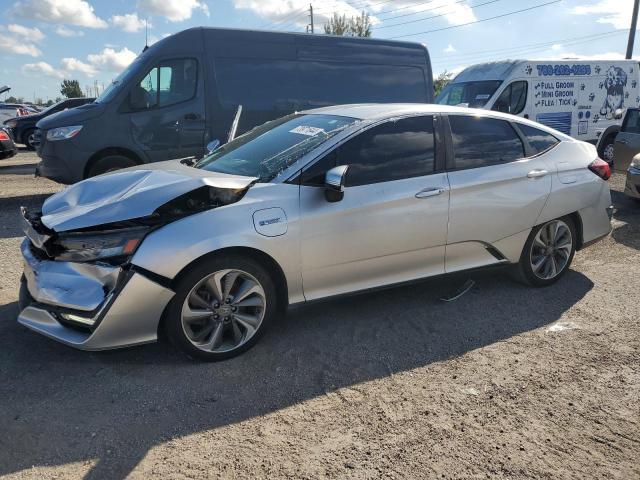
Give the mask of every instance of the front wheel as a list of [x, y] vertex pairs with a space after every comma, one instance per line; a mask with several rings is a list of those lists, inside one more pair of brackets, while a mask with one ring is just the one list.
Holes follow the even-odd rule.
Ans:
[[251, 348], [258, 340], [276, 315], [277, 307], [276, 287], [267, 270], [259, 263], [250, 258], [232, 255], [213, 259], [188, 271], [180, 282], [173, 300], [168, 309], [165, 324], [169, 339], [179, 348], [189, 356], [206, 361], [216, 361], [231, 358]]
[[530, 285], [540, 287], [551, 285], [560, 279], [570, 267], [576, 248], [576, 236], [575, 227], [570, 217], [563, 217], [535, 227], [530, 234], [522, 253], [519, 265], [519, 272], [521, 280]]

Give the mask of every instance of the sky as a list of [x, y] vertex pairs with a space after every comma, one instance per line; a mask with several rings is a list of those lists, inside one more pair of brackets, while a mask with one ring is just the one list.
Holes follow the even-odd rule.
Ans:
[[[0, 0], [0, 85], [12, 86], [11, 95], [24, 97], [28, 101], [53, 99], [60, 96], [60, 83], [63, 78], [78, 80], [82, 88], [103, 88], [142, 51], [145, 43], [145, 20], [148, 25], [149, 44], [170, 34], [195, 26], [206, 26], [305, 32], [309, 21], [309, 0]], [[474, 63], [511, 58], [544, 59], [581, 58], [615, 59], [624, 58], [631, 19], [633, 0], [313, 0], [315, 34], [323, 33], [322, 26], [334, 12], [353, 16], [364, 10], [370, 14], [375, 38], [392, 38], [423, 43], [430, 50], [434, 75], [446, 70], [456, 72]], [[640, 58], [640, 52], [634, 52], [634, 58]]]

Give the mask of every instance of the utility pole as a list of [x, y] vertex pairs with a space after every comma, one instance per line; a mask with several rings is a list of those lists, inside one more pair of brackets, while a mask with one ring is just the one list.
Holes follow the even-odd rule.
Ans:
[[[311, 34], [314, 34], [314, 19], [313, 6], [314, 5], [310, 4], [309, 9], [310, 15], [309, 13], [310, 19], [310, 28]], [[636, 0], [636, 4], [638, 0]]]
[[637, 26], [638, 12], [640, 0], [634, 0], [634, 6], [632, 16], [631, 26], [630, 30], [626, 54], [626, 59], [632, 59], [636, 30]]

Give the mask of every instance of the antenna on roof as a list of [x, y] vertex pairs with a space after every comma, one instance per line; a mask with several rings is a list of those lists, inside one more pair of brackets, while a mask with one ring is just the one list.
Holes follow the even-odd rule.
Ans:
[[143, 53], [144, 52], [149, 48], [148, 45], [148, 18], [145, 17], [145, 45], [143, 49]]

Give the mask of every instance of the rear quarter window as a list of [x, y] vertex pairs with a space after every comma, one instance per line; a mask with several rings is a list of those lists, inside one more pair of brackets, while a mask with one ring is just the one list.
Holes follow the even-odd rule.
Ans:
[[551, 134], [544, 131], [528, 125], [517, 123], [518, 127], [526, 138], [532, 150], [533, 150], [532, 155], [536, 155], [551, 149], [560, 142], [556, 137]]

